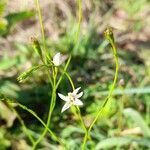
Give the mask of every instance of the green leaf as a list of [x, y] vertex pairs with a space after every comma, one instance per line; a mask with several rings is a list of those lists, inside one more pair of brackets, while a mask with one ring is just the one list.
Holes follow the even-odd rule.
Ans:
[[103, 140], [97, 144], [96, 149], [97, 150], [103, 149], [110, 148], [118, 146], [128, 145], [132, 143], [133, 142], [135, 142], [139, 145], [145, 146], [150, 148], [150, 143], [149, 141], [150, 139], [146, 138], [140, 138], [124, 137], [110, 137], [112, 138], [108, 138]]
[[0, 97], [0, 98], [4, 98], [4, 96], [2, 94], [6, 95], [10, 97], [17, 98], [18, 96], [18, 92], [20, 89], [18, 85], [14, 83], [7, 80], [0, 80], [0, 92], [2, 93]]
[[140, 114], [140, 113], [135, 110], [131, 108], [128, 108], [123, 111], [124, 115], [132, 119], [136, 126], [140, 127], [144, 135], [145, 136], [149, 136], [150, 138], [150, 128], [149, 128], [144, 120]]
[[12, 58], [10, 62], [10, 57], [9, 59], [5, 59], [1, 60], [0, 65], [0, 70], [6, 70], [14, 66], [15, 64], [16, 66], [19, 62], [19, 57], [14, 57], [16, 58]]
[[11, 144], [11, 141], [6, 138], [6, 136], [5, 136], [7, 131], [3, 128], [0, 128], [0, 148], [1, 150], [5, 150], [9, 148]]
[[11, 13], [6, 16], [5, 15], [5, 19], [6, 19], [8, 23], [7, 26], [7, 30], [4, 30], [6, 31], [2, 34], [0, 35], [6, 36], [14, 25], [19, 22], [22, 21], [23, 21], [30, 18], [34, 16], [36, 14], [32, 11], [23, 11], [21, 12]]
[[11, 13], [5, 17], [7, 19], [9, 26], [9, 27], [19, 22], [20, 21], [24, 21], [22, 20], [28, 19], [34, 16], [35, 13], [32, 11], [23, 11], [21, 12]]
[[76, 133], [83, 133], [82, 129], [72, 126], [70, 126], [66, 127], [62, 132], [61, 135], [63, 138], [67, 138], [71, 136], [71, 134]]
[[4, 100], [5, 96], [0, 92], [0, 100]]
[[0, 18], [0, 35], [2, 35], [6, 32], [8, 23], [6, 19], [2, 18]]
[[[122, 95], [123, 93], [128, 95], [139, 94], [149, 94], [150, 92], [150, 86], [146, 86], [148, 87], [134, 88], [127, 88], [123, 90], [117, 89], [114, 90], [113, 95]], [[86, 89], [87, 93], [89, 93], [91, 95], [96, 95], [97, 99], [100, 95], [101, 98], [101, 96], [105, 96], [108, 95], [109, 91], [101, 91], [100, 92], [97, 86], [93, 87], [88, 87], [90, 88]], [[98, 90], [99, 92], [94, 92]]]
[[21, 74], [17, 79], [20, 83], [21, 82], [29, 77], [32, 73], [36, 71], [42, 67], [49, 67], [45, 65], [39, 65], [37, 66], [31, 67], [31, 68]]
[[7, 0], [0, 0], [0, 17], [3, 13], [6, 5]]

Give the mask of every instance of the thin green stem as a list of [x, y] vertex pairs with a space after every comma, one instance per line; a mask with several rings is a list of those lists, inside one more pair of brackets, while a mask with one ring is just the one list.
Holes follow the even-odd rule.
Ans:
[[[76, 107], [77, 111], [81, 124], [82, 128], [85, 130], [85, 134], [88, 134], [88, 131], [85, 124], [81, 115], [80, 109], [77, 105]], [[91, 141], [91, 139], [90, 135], [86, 135], [88, 136], [88, 140], [89, 138]]]
[[108, 28], [105, 32], [105, 36], [106, 38], [109, 42], [112, 48], [114, 58], [115, 62], [115, 73], [113, 83], [110, 90], [108, 95], [104, 101], [103, 105], [99, 107], [98, 111], [95, 118], [94, 119], [90, 125], [88, 130], [88, 134], [85, 134], [84, 141], [82, 145], [82, 149], [84, 150], [85, 149], [85, 145], [91, 130], [96, 122], [100, 116], [101, 115], [103, 115], [103, 111], [108, 102], [112, 97], [113, 92], [115, 88], [118, 77], [119, 68], [119, 64], [117, 52], [116, 46], [114, 40], [113, 34], [111, 29]]
[[[46, 64], [47, 62], [47, 58], [51, 59], [49, 57], [50, 53], [49, 55], [48, 51], [46, 47], [46, 43], [44, 29], [44, 25], [43, 24], [41, 11], [40, 7], [39, 0], [35, 0], [36, 4], [37, 11], [38, 11], [39, 20], [41, 28], [42, 38], [45, 52], [45, 55], [43, 63]], [[53, 85], [53, 83], [51, 78], [50, 75], [49, 69], [47, 69], [47, 75], [50, 83], [52, 87]]]
[[48, 55], [48, 52], [46, 47], [46, 43], [44, 29], [44, 25], [43, 24], [41, 11], [40, 7], [39, 0], [34, 0], [36, 1], [36, 5], [38, 13], [40, 23], [42, 36], [43, 43], [45, 52], [45, 63]]
[[[46, 124], [49, 128], [50, 125], [52, 113], [54, 109], [56, 101], [56, 83], [57, 71], [55, 73], [55, 69], [57, 70], [57, 68], [54, 69], [53, 71], [54, 75], [53, 76], [53, 86], [51, 100], [49, 108], [48, 117], [47, 118], [47, 122]], [[43, 139], [47, 132], [48, 131], [46, 127], [37, 141], [36, 141], [32, 149], [35, 150], [37, 145], [39, 144], [42, 139]]]
[[82, 18], [82, 0], [77, 0], [78, 10], [78, 23], [77, 30], [75, 38], [75, 43], [74, 41], [75, 45], [77, 41], [79, 36], [81, 24]]
[[[75, 106], [76, 110], [75, 112], [72, 108], [72, 110], [76, 117], [77, 115], [80, 121], [81, 125], [85, 132], [86, 135], [87, 133], [87, 138], [91, 139], [90, 134], [89, 136], [88, 131], [81, 115], [81, 113], [80, 108], [77, 106]], [[65, 74], [67, 77], [71, 85], [73, 90], [75, 90], [75, 87], [73, 82], [70, 76], [66, 71]], [[76, 113], [76, 111], [77, 111], [77, 112]]]
[[146, 101], [146, 107], [147, 105], [146, 112], [146, 120], [148, 127], [150, 124], [150, 105], [149, 96], [145, 97], [147, 98]]
[[63, 145], [65, 144], [61, 141], [62, 140], [58, 138], [49, 128], [37, 114], [32, 110], [23, 105], [18, 102], [14, 100], [11, 100], [7, 98], [5, 98], [3, 99], [10, 103], [15, 103], [21, 108], [24, 110], [25, 110], [31, 114], [45, 127], [48, 131], [51, 137], [56, 141], [62, 145]]
[[[56, 99], [56, 79], [57, 73], [55, 77], [54, 75], [54, 70], [52, 70], [53, 78], [54, 79], [52, 82], [52, 78], [51, 80], [49, 69], [47, 69], [47, 75], [50, 83], [52, 87], [52, 93], [51, 100], [49, 108], [48, 116], [47, 118], [47, 122], [46, 124], [49, 128], [52, 113], [53, 111]], [[39, 0], [36, 0], [36, 5], [38, 12], [39, 17], [39, 21], [41, 26], [42, 37], [45, 51], [45, 59], [44, 63], [46, 64], [47, 62], [47, 58], [50, 59], [49, 56], [48, 52], [46, 48], [46, 43], [44, 31], [44, 27], [43, 25], [41, 11], [39, 3]], [[45, 136], [47, 132], [47, 128], [45, 128], [43, 132], [39, 138], [35, 143], [33, 147], [33, 150], [36, 148], [36, 147], [44, 137]]]
[[66, 71], [65, 74], [67, 77], [72, 87], [72, 90], [75, 90], [75, 87], [73, 82], [70, 76]]
[[[56, 89], [57, 89], [60, 82], [61, 82], [63, 74], [59, 79], [57, 83], [56, 82], [56, 81], [58, 70], [56, 67], [52, 67], [53, 82], [52, 93], [51, 101], [50, 103], [48, 115], [47, 120], [47, 124], [45, 125], [49, 126], [50, 124], [52, 113], [54, 109], [56, 101]], [[43, 132], [39, 138], [36, 142], [33, 148], [33, 150], [35, 149], [39, 142], [43, 139], [47, 132], [47, 131], [46, 127]], [[65, 66], [64, 71], [66, 71], [71, 59], [71, 56], [70, 56]]]
[[17, 111], [16, 110], [11, 104], [7, 102], [8, 105], [16, 115], [22, 127], [23, 131], [29, 139], [32, 144], [33, 145], [34, 145], [34, 141], [35, 142], [33, 138], [29, 132], [24, 122]]
[[16, 103], [18, 104], [18, 106], [32, 114], [35, 118], [41, 122], [41, 123], [47, 130], [50, 134], [50, 136], [51, 136], [58, 142], [62, 145], [64, 145], [62, 141], [52, 132], [49, 128], [42, 120], [43, 119], [41, 119], [37, 116], [35, 112], [29, 109], [25, 106], [21, 104]]
[[123, 126], [123, 115], [122, 117], [124, 106], [124, 100], [125, 96], [124, 91], [124, 87], [121, 87], [122, 95], [122, 96], [119, 102], [119, 106], [118, 117], [118, 134], [120, 134]]
[[100, 107], [97, 114], [95, 118], [91, 124], [89, 128], [89, 132], [99, 117], [101, 113], [101, 109], [105, 107], [108, 102], [111, 98], [113, 92], [115, 88], [116, 83], [118, 76], [118, 71], [119, 67], [118, 62], [118, 57], [117, 59], [115, 55], [114, 54], [116, 64], [116, 68], [114, 80], [111, 88], [109, 92], [109, 94], [107, 98], [105, 100], [102, 106], [103, 107]]
[[[77, 105], [75, 108], [76, 108], [78, 116], [80, 120], [82, 126], [85, 131], [87, 132], [87, 130], [85, 124], [81, 115], [80, 109]], [[67, 77], [72, 87], [72, 90], [75, 90], [75, 87], [73, 82], [70, 76], [66, 71], [65, 74]]]
[[56, 85], [56, 89], [57, 89], [62, 80], [63, 77], [70, 63], [71, 59], [71, 55], [70, 55], [65, 66], [59, 79], [58, 80], [57, 84]]

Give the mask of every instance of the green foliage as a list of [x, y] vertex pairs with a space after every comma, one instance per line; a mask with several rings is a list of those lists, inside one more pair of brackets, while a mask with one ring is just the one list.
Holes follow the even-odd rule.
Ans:
[[46, 66], [44, 65], [39, 65], [37, 66], [31, 67], [31, 68], [21, 74], [17, 79], [20, 83], [21, 82], [27, 78], [34, 72], [41, 68], [42, 67]]
[[7, 0], [1, 0], [0, 3], [0, 17], [1, 17], [5, 9], [6, 4]]
[[[116, 89], [118, 88], [115, 89], [113, 95], [122, 95], [122, 93], [126, 94], [126, 95], [141, 94], [150, 94], [150, 87], [148, 86], [149, 87], [145, 87], [141, 88], [143, 87], [139, 88], [127, 88], [122, 91], [121, 89]], [[103, 91], [99, 90], [97, 86], [95, 85], [94, 87], [90, 88], [90, 87], [86, 89], [86, 91], [91, 93], [91, 95], [96, 94], [98, 94], [100, 92], [100, 93], [99, 97], [108, 95], [109, 91]], [[99, 92], [97, 92], [98, 90]]]
[[22, 21], [29, 18], [34, 16], [34, 12], [32, 11], [23, 11], [21, 12], [11, 13], [9, 14], [5, 17], [7, 20], [9, 24], [8, 26], [9, 28], [17, 23], [17, 22]]
[[23, 21], [30, 18], [34, 16], [36, 14], [32, 11], [23, 11], [21, 12], [11, 13], [4, 17], [4, 19], [1, 19], [0, 22], [0, 35], [2, 36], [6, 36], [10, 31], [18, 22]]
[[17, 65], [19, 65], [20, 61], [19, 57], [14, 57], [13, 60], [12, 58], [10, 62], [10, 59], [6, 58], [7, 59], [2, 59], [0, 62], [0, 70], [5, 70], [9, 69], [14, 66]]
[[7, 27], [8, 23], [6, 19], [2, 18], [0, 18], [0, 33], [1, 35], [4, 34], [7, 29]]
[[10, 81], [6, 80], [0, 80], [0, 91], [1, 93], [10, 97], [17, 98], [18, 97], [18, 93], [17, 93], [19, 90], [20, 89], [18, 85]]
[[6, 131], [4, 128], [0, 128], [0, 149], [2, 150], [6, 150], [8, 147], [9, 149], [9, 147], [11, 144], [10, 140], [5, 137]]
[[[101, 34], [101, 30], [103, 30], [103, 25], [108, 24], [114, 24], [118, 51], [119, 60], [121, 65], [119, 75], [119, 79], [124, 79], [125, 83], [124, 87], [119, 87], [118, 83], [112, 94], [112, 96], [105, 107], [101, 107], [100, 116], [90, 135], [93, 141], [88, 141], [85, 149], [89, 150], [110, 149], [134, 149], [141, 150], [150, 149], [149, 141], [150, 131], [150, 106], [149, 99], [150, 89], [149, 85], [150, 81], [149, 77], [150, 73], [149, 64], [149, 50], [147, 46], [145, 32], [145, 19], [141, 21], [138, 17], [139, 12], [145, 13], [144, 7], [148, 5], [148, 1], [144, 0], [135, 1], [133, 0], [126, 1], [100, 2], [100, 10], [99, 7], [99, 1], [92, 1], [92, 7], [83, 8], [83, 12], [86, 17], [83, 16], [83, 22], [79, 39], [74, 43], [79, 24], [75, 20], [74, 14], [68, 23], [64, 22], [58, 23], [59, 29], [66, 23], [68, 28], [59, 30], [59, 36], [54, 40], [50, 37], [46, 38], [46, 45], [48, 52], [51, 56], [58, 51], [65, 53], [72, 54], [72, 60], [68, 69], [70, 75], [75, 83], [75, 87], [81, 86], [84, 91], [83, 101], [84, 105], [81, 109], [84, 121], [88, 128], [97, 112], [99, 106], [103, 106], [104, 99], [109, 93], [114, 74], [114, 65], [112, 56], [110, 53], [110, 47], [107, 47], [108, 43]], [[24, 122], [34, 140], [40, 138], [44, 127], [48, 132], [36, 149], [61, 149], [57, 136], [59, 136], [66, 145], [68, 149], [74, 150], [78, 150], [83, 142], [84, 130], [78, 124], [78, 118], [69, 110], [62, 114], [60, 112], [61, 102], [54, 93], [55, 102], [52, 103], [55, 107], [51, 118], [50, 131], [46, 123], [48, 104], [54, 100], [49, 98], [54, 94], [50, 87], [51, 82], [47, 79], [51, 78], [54, 84], [52, 66], [43, 64], [39, 57], [44, 55], [43, 48], [44, 43], [34, 43], [34, 50], [38, 52], [39, 56], [35, 54], [30, 44], [26, 43], [20, 43], [16, 41], [9, 43], [6, 37], [17, 23], [34, 16], [32, 11], [27, 11], [11, 13], [4, 17], [3, 13], [5, 8], [4, 0], [0, 0], [0, 30], [0, 34], [7, 43], [11, 51], [7, 51], [7, 47], [3, 47], [3, 42], [0, 46], [1, 50], [0, 53], [0, 92], [10, 98], [16, 99], [20, 102], [26, 105], [20, 105], [15, 101], [10, 103], [18, 113]], [[28, 137], [20, 128], [19, 120], [12, 124], [12, 128], [7, 129], [7, 125], [2, 122], [0, 117], [0, 145], [0, 149], [11, 149], [11, 141], [15, 141], [19, 145], [18, 139], [22, 139], [26, 141], [26, 145], [30, 147], [32, 143], [29, 141]], [[122, 10], [130, 16], [125, 19], [129, 27], [133, 25], [134, 31], [138, 32], [144, 30], [144, 37], [142, 42], [138, 43], [139, 39], [133, 39], [140, 36], [133, 37], [132, 42], [126, 39], [126, 30], [122, 31], [119, 27], [115, 27], [115, 23], [103, 18], [109, 18], [117, 17], [116, 11]], [[65, 63], [59, 69], [56, 79], [60, 81], [58, 85], [57, 92], [62, 92], [67, 93], [71, 88], [64, 70]], [[123, 136], [123, 132], [133, 127], [140, 127], [142, 132], [141, 135], [129, 133], [130, 136]], [[117, 116], [122, 101], [124, 107], [121, 113], [122, 121], [122, 127], [120, 131]], [[126, 45], [130, 44], [136, 47], [136, 42], [138, 45], [134, 51], [127, 51]], [[26, 67], [34, 65], [26, 71], [21, 73], [23, 64]], [[20, 85], [16, 80], [18, 74], [22, 74], [18, 77], [18, 81], [29, 81]], [[51, 130], [55, 132], [57, 137], [52, 136]], [[1, 93], [0, 99], [4, 100], [5, 98]], [[100, 20], [95, 14], [100, 13]], [[1, 114], [6, 112], [0, 108]], [[88, 10], [92, 16], [85, 13]], [[6, 114], [6, 120], [11, 120]], [[121, 15], [119, 22], [124, 19]], [[74, 11], [73, 4], [70, 8]], [[44, 17], [46, 22], [49, 18]], [[103, 12], [104, 8], [108, 13]], [[111, 12], [107, 9], [111, 7]], [[53, 16], [57, 20], [58, 16]], [[11, 33], [11, 38], [15, 37]], [[8, 106], [5, 100], [4, 104]], [[47, 29], [45, 31], [47, 36]], [[97, 25], [97, 20], [99, 21]], [[129, 29], [127, 33], [131, 30]], [[34, 80], [29, 80], [30, 78]]]
[[112, 149], [114, 147], [118, 147], [122, 148], [120, 147], [127, 145], [132, 145], [132, 143], [135, 143], [139, 145], [145, 146], [146, 148], [150, 148], [150, 146], [149, 139], [143, 138], [126, 137], [125, 137], [111, 137], [113, 138], [108, 138], [103, 140], [97, 144], [96, 149], [96, 150], [103, 149], [109, 149], [107, 148]]
[[128, 0], [124, 1], [121, 1], [119, 2], [121, 6], [122, 7], [126, 10], [129, 15], [133, 17], [138, 13], [143, 10], [144, 6], [145, 7], [146, 4], [147, 6], [147, 0], [136, 0], [138, 1], [132, 0]]
[[124, 115], [132, 119], [136, 127], [137, 126], [141, 128], [143, 133], [145, 137], [150, 137], [150, 130], [145, 121], [140, 114], [141, 113], [139, 113], [135, 110], [131, 108], [128, 108], [124, 110]]

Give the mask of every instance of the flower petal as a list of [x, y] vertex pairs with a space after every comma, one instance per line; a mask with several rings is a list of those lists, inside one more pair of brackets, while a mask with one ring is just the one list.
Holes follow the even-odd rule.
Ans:
[[74, 103], [73, 101], [73, 105], [82, 106], [83, 104], [84, 103], [80, 100], [78, 99], [75, 99]]
[[61, 111], [61, 113], [68, 109], [71, 105], [68, 101], [67, 104], [66, 102]]
[[67, 102], [69, 100], [68, 97], [63, 95], [64, 94], [58, 93], [58, 96], [63, 100]]
[[81, 92], [75, 96], [77, 99], [81, 97], [83, 94], [83, 92]]
[[77, 88], [73, 91], [73, 94], [77, 94], [81, 87], [79, 87]]
[[62, 54], [58, 53], [53, 57], [53, 62], [55, 66], [59, 66], [61, 63], [61, 55]]

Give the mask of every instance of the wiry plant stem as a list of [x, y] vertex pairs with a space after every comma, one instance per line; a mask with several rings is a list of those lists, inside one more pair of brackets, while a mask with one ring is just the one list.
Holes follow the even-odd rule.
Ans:
[[88, 132], [89, 133], [85, 134], [84, 141], [82, 145], [82, 150], [86, 149], [85, 148], [86, 142], [88, 138], [88, 134], [89, 135], [92, 128], [100, 116], [100, 115], [104, 115], [102, 114], [103, 112], [103, 110], [107, 104], [110, 99], [111, 99], [113, 91], [114, 91], [118, 77], [119, 67], [118, 56], [116, 47], [114, 39], [112, 30], [109, 28], [104, 32], [105, 36], [105, 37], [109, 42], [112, 48], [112, 50], [115, 62], [115, 73], [113, 83], [110, 90], [108, 95], [104, 101], [103, 105], [99, 107], [98, 111], [95, 118], [94, 119], [89, 127]]
[[63, 145], [65, 144], [61, 141], [62, 140], [58, 138], [49, 128], [37, 114], [32, 110], [21, 104], [15, 100], [11, 100], [5, 97], [4, 96], [2, 100], [7, 101], [5, 102], [9, 103], [10, 106], [12, 103], [17, 104], [17, 106], [18, 106], [24, 110], [25, 110], [31, 114], [45, 127], [48, 131], [51, 137], [56, 140], [56, 141], [62, 145]]
[[[57, 73], [55, 73], [55, 70], [52, 70], [53, 78], [53, 82], [50, 76], [50, 74], [49, 69], [45, 70], [47, 71], [47, 74], [49, 82], [50, 83], [52, 88], [52, 92], [51, 99], [49, 107], [49, 111], [47, 119], [47, 123], [46, 124], [49, 128], [50, 123], [53, 110], [55, 105], [56, 97], [56, 81]], [[42, 36], [44, 46], [45, 52], [45, 57], [44, 57], [45, 59], [44, 64], [47, 64], [47, 59], [50, 59], [49, 56], [50, 55], [47, 50], [46, 45], [45, 35], [44, 32], [44, 28], [42, 20], [41, 10], [40, 9], [39, 0], [36, 0], [36, 6], [38, 11], [39, 17], [39, 21], [41, 26]], [[35, 141], [33, 148], [31, 149], [35, 150], [36, 148], [36, 147], [44, 137], [46, 134], [48, 130], [46, 127], [43, 132], [36, 142]]]
[[[54, 76], [53, 86], [51, 98], [50, 106], [48, 115], [47, 120], [46, 126], [47, 125], [49, 128], [50, 124], [52, 113], [54, 109], [56, 98], [56, 82], [57, 72]], [[43, 139], [47, 132], [48, 131], [46, 127], [43, 132], [39, 138], [35, 143], [33, 147], [33, 150], [35, 149], [39, 142]]]
[[45, 63], [48, 55], [48, 52], [46, 46], [45, 34], [44, 29], [42, 18], [41, 10], [40, 7], [39, 0], [35, 0], [38, 13], [40, 23], [42, 36], [43, 43], [45, 52]]
[[25, 124], [21, 117], [14, 107], [8, 102], [6, 101], [9, 106], [16, 115], [17, 119], [18, 119], [22, 127], [23, 131], [29, 139], [32, 144], [33, 146], [35, 142], [33, 138], [28, 130], [28, 129]]
[[78, 17], [78, 23], [77, 30], [75, 38], [75, 42], [74, 43], [76, 44], [79, 36], [81, 24], [82, 18], [82, 0], [77, 0], [78, 10], [78, 15], [77, 13]]
[[[81, 114], [80, 109], [78, 106], [75, 106], [76, 110], [72, 109], [72, 111], [75, 115], [76, 116], [79, 118], [81, 125], [85, 132], [85, 134], [88, 134], [88, 131], [85, 124]], [[72, 87], [72, 90], [75, 90], [75, 87], [73, 82], [70, 76], [66, 71], [65, 74], [67, 77]], [[91, 139], [90, 135], [87, 135], [87, 138]]]

